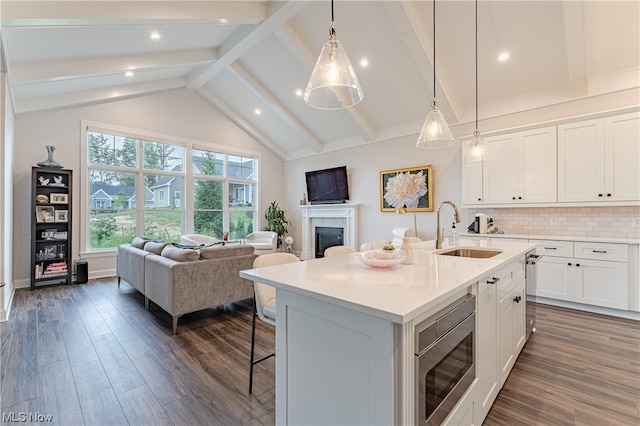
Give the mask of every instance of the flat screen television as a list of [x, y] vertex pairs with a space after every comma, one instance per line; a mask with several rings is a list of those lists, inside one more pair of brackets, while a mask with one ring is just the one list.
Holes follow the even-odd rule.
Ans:
[[305, 172], [308, 199], [311, 204], [336, 203], [343, 203], [349, 199], [349, 192], [347, 178], [346, 166], [341, 166], [322, 170], [311, 171]]

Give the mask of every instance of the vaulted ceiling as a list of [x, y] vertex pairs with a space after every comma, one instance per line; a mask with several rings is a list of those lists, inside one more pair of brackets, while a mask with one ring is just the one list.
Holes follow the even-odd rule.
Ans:
[[[296, 92], [304, 90], [323, 42], [327, 39], [331, 17], [331, 1], [51, 1], [0, 1], [0, 33], [11, 96], [17, 114], [111, 101], [183, 87], [199, 94], [285, 160], [343, 147], [418, 133], [433, 97], [433, 3], [429, 1], [335, 1], [336, 34], [348, 53], [364, 92], [364, 100], [355, 107], [334, 111], [311, 109]], [[479, 116], [483, 119], [640, 86], [640, 1], [478, 1], [478, 74]], [[436, 7], [436, 94], [449, 124], [475, 120], [474, 1], [437, 0]], [[497, 58], [501, 52], [509, 52], [509, 60], [500, 63]]]

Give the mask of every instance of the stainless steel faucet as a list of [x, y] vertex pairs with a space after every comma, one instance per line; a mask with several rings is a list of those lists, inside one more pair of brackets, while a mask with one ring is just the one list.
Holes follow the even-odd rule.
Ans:
[[452, 201], [444, 201], [439, 204], [437, 211], [437, 231], [435, 248], [438, 249], [442, 248], [442, 243], [444, 238], [443, 233], [444, 233], [440, 226], [440, 213], [441, 209], [444, 204], [449, 204], [454, 208], [455, 212], [455, 219], [456, 223], [461, 223], [459, 211], [457, 205]]

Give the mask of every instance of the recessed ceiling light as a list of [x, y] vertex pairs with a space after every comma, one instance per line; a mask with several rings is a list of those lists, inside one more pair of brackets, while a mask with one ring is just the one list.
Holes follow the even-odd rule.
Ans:
[[367, 59], [362, 59], [360, 62], [361, 67], [365, 68], [368, 67], [369, 63]]
[[160, 34], [155, 32], [153, 32], [152, 34], [151, 32], [150, 38], [153, 40], [159, 40], [160, 38]]
[[131, 77], [135, 74], [131, 71], [126, 71], [125, 76], [127, 77]]
[[505, 52], [503, 52], [499, 55], [498, 60], [502, 62], [503, 62], [509, 59], [509, 53]]
[[297, 89], [295, 93], [298, 97], [301, 97], [303, 95], [303, 91], [301, 89]]
[[259, 109], [255, 109], [254, 111], [256, 115], [261, 115], [261, 110]]

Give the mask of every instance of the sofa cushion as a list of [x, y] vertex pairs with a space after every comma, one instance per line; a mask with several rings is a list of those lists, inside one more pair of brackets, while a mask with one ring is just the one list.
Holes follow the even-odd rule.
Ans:
[[214, 245], [216, 246], [207, 247], [200, 249], [200, 259], [214, 259], [246, 255], [253, 254], [254, 249], [250, 246], [244, 245], [236, 245], [230, 246]]
[[147, 238], [141, 237], [135, 237], [131, 242], [131, 246], [132, 246], [139, 249], [143, 249], [145, 244], [149, 241]]
[[144, 246], [144, 250], [150, 252], [154, 254], [161, 255], [163, 249], [167, 244], [163, 242], [161, 242], [147, 241]]
[[184, 262], [195, 261], [199, 260], [200, 255], [199, 250], [190, 249], [184, 248], [179, 248], [172, 245], [167, 245], [162, 249], [161, 256], [174, 260], [178, 262]]

